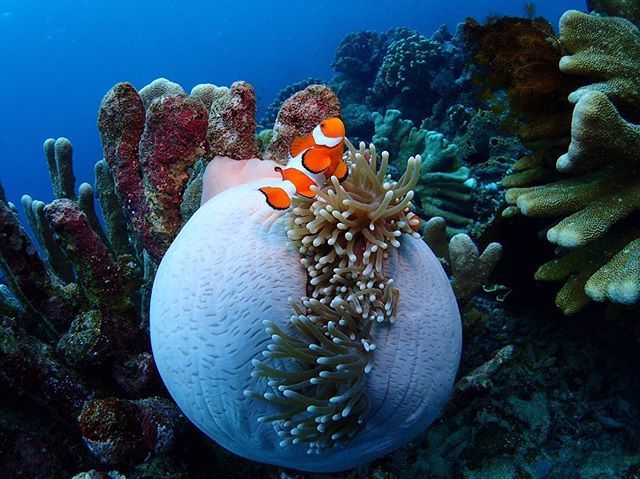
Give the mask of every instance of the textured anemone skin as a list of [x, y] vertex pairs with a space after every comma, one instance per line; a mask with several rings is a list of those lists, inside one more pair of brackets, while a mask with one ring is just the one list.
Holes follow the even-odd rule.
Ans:
[[286, 237], [282, 212], [270, 208], [257, 188], [276, 181], [266, 180], [232, 187], [211, 198], [195, 213], [170, 247], [157, 272], [151, 302], [151, 342], [158, 369], [170, 393], [188, 418], [211, 438], [234, 453], [255, 461], [315, 472], [335, 472], [363, 465], [401, 446], [423, 431], [437, 416], [450, 393], [459, 363], [461, 347], [461, 323], [456, 301], [447, 278], [438, 261], [422, 240], [404, 236], [400, 249], [389, 256], [384, 268], [401, 292], [395, 324], [378, 326], [372, 336], [377, 345], [374, 367], [367, 377], [367, 392], [372, 406], [364, 427], [347, 446], [331, 448], [320, 454], [308, 455], [304, 445], [278, 446], [280, 440], [271, 423], [259, 423], [257, 418], [279, 412], [273, 404], [245, 397], [243, 391], [267, 392], [266, 379], [251, 378], [252, 359], [260, 358], [270, 340], [261, 321], [271, 320], [288, 333], [296, 334], [288, 323], [292, 310], [287, 298], [298, 299], [305, 295], [306, 274], [300, 265], [298, 251]]

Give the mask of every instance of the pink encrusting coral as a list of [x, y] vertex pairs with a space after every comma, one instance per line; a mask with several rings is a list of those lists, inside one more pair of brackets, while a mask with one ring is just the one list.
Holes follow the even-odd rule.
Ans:
[[0, 201], [0, 264], [3, 274], [18, 297], [26, 306], [27, 311], [36, 318], [28, 324], [29, 328], [48, 337], [54, 335], [59, 328], [64, 327], [73, 316], [74, 312], [70, 303], [64, 298], [49, 274], [47, 267], [38, 254], [36, 249], [31, 240], [20, 224], [17, 216], [4, 201]]
[[127, 292], [122, 286], [117, 265], [113, 260], [108, 249], [91, 226], [85, 214], [80, 210], [75, 202], [67, 199], [58, 199], [46, 206], [44, 212], [53, 229], [63, 243], [70, 245], [66, 252], [70, 260], [75, 266], [77, 278], [85, 294], [89, 299], [97, 304], [109, 303], [109, 306], [120, 305], [120, 310], [128, 304]]
[[154, 257], [160, 253], [150, 234], [147, 218], [148, 210], [144, 197], [143, 181], [138, 152], [139, 144], [145, 125], [145, 110], [142, 100], [133, 86], [128, 83], [118, 83], [107, 93], [101, 103], [98, 118], [98, 128], [100, 132], [103, 148], [104, 156], [111, 170], [121, 201], [136, 232], [145, 246]]
[[284, 102], [277, 116], [273, 131], [273, 136], [263, 158], [283, 163], [285, 163], [289, 152], [289, 145], [294, 138], [307, 135], [323, 119], [333, 117], [340, 117], [340, 103], [334, 92], [328, 87], [324, 85], [310, 85], [302, 91], [296, 93]]
[[148, 212], [148, 220], [154, 247], [164, 253], [182, 225], [180, 214], [180, 207], [183, 191], [189, 177], [187, 169], [205, 152], [205, 139], [208, 123], [208, 114], [201, 101], [182, 95], [175, 95], [158, 98], [151, 103], [146, 112], [145, 128], [139, 143], [139, 159], [143, 177], [143, 190]]
[[167, 399], [156, 397], [134, 401], [124, 399], [110, 398], [88, 401], [78, 419], [80, 428], [89, 450], [105, 464], [136, 464], [144, 461], [152, 454], [160, 454], [165, 452], [173, 445], [176, 435], [184, 425], [184, 420], [175, 414], [174, 406]]
[[205, 152], [208, 121], [206, 110], [201, 102], [182, 94], [161, 96], [153, 100], [146, 111], [141, 98], [132, 85], [120, 82], [108, 92], [101, 105], [98, 120], [105, 157], [113, 173], [115, 184], [138, 236], [147, 251], [156, 260], [160, 258], [181, 226], [180, 205], [184, 188], [188, 179], [187, 169]]
[[231, 87], [216, 95], [211, 102], [209, 116], [209, 126], [207, 132], [207, 139], [209, 147], [209, 158], [216, 155], [229, 157], [239, 160], [257, 157], [257, 150], [254, 138], [256, 127], [255, 115], [256, 111], [256, 99], [254, 89], [249, 83], [242, 81], [233, 82]]

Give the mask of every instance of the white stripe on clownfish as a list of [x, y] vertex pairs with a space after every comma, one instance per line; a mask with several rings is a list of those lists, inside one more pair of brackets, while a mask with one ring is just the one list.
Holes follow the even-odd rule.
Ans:
[[325, 135], [322, 131], [320, 124], [314, 128], [312, 133], [314, 141], [318, 145], [326, 146], [331, 148], [337, 146], [342, 140], [343, 142], [344, 137], [329, 137]]
[[286, 168], [294, 168], [304, 173], [308, 177], [312, 180], [320, 187], [324, 186], [324, 185], [327, 180], [327, 178], [324, 172], [317, 173], [313, 173], [306, 168], [305, 167], [302, 162], [303, 155], [312, 148], [307, 148], [302, 152], [294, 157], [289, 159]]
[[[323, 121], [312, 130], [307, 136], [294, 139], [291, 144], [291, 156], [284, 170], [278, 166], [276, 170], [281, 174], [283, 182], [288, 188], [281, 188], [274, 186], [260, 188], [270, 206], [275, 209], [284, 210], [290, 206], [292, 194], [288, 191], [292, 185], [295, 193], [311, 198], [315, 195], [315, 187], [320, 188], [325, 185], [328, 179], [335, 174], [341, 182], [347, 177], [348, 170], [342, 158], [344, 141], [344, 126], [340, 118], [330, 118]], [[330, 137], [324, 132], [329, 132]]]

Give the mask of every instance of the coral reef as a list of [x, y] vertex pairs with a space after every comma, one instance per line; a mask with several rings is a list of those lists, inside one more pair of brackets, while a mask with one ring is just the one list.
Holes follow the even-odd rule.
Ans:
[[443, 27], [430, 39], [416, 32], [404, 36], [390, 43], [371, 89], [374, 101], [383, 100], [386, 104], [389, 97], [393, 97], [391, 104], [412, 118], [411, 111], [427, 111], [438, 96], [451, 95], [451, 86], [460, 75], [464, 64], [464, 57], [454, 44], [450, 43], [451, 37]]
[[[262, 156], [284, 162], [291, 139], [318, 122], [308, 109], [320, 105], [322, 114], [342, 116], [350, 137], [368, 141], [375, 134], [377, 148], [392, 151], [390, 173], [399, 178], [405, 158], [420, 152], [423, 178], [433, 178], [412, 201], [422, 208], [425, 239], [446, 270], [463, 312], [464, 350], [455, 392], [436, 422], [409, 444], [355, 471], [313, 477], [353, 479], [365, 477], [478, 477], [635, 477], [639, 475], [638, 339], [640, 231], [638, 227], [639, 69], [638, 2], [622, 0], [588, 0], [588, 9], [629, 19], [569, 12], [562, 19], [559, 38], [543, 20], [491, 18], [485, 26], [468, 21], [465, 37], [440, 30], [428, 38], [408, 29], [350, 34], [339, 45], [333, 65], [337, 75], [324, 86], [312, 86], [286, 102], [285, 97], [308, 86], [304, 81], [285, 90], [269, 110], [271, 124], [282, 104], [282, 115], [275, 131], [263, 130], [255, 143], [255, 95], [244, 81], [231, 86], [195, 85], [188, 96], [178, 84], [162, 78], [137, 91], [129, 84], [117, 84], [104, 98], [98, 118], [105, 158], [95, 165], [95, 184], [75, 186], [71, 143], [65, 138], [46, 140], [44, 150], [55, 198], [49, 205], [25, 195], [20, 201], [30, 233], [18, 222], [17, 208], [0, 192], [0, 477], [72, 477], [83, 479], [252, 477], [305, 479], [311, 475], [240, 459], [214, 444], [183, 417], [162, 386], [149, 349], [148, 306], [156, 265], [174, 236], [199, 207], [207, 166], [223, 168], [232, 176], [226, 187], [249, 178], [235, 159]], [[254, 354], [237, 348], [206, 363], [206, 370], [229, 357], [243, 356], [249, 372], [256, 355], [270, 344], [275, 354], [296, 358], [304, 335], [335, 334], [327, 352], [339, 356], [343, 346], [375, 360], [370, 375], [380, 371], [380, 342], [354, 343], [351, 337], [342, 338], [323, 320], [352, 306], [322, 304], [322, 290], [336, 287], [323, 272], [291, 296], [305, 301], [280, 304], [285, 318], [296, 316], [295, 326], [270, 325], [272, 338], [260, 323], [253, 333], [263, 341]], [[515, 231], [517, 251], [501, 237], [512, 221], [532, 232], [541, 226], [560, 256], [539, 268], [538, 279], [566, 281], [556, 300], [565, 314], [584, 309], [579, 321], [561, 321], [562, 314], [537, 299], [551, 288], [536, 287], [532, 280], [517, 294], [526, 300], [501, 302], [488, 278], [501, 249], [490, 240], [502, 241], [508, 269], [523, 277], [524, 261], [538, 266], [544, 244]], [[278, 387], [294, 392], [295, 384], [280, 360], [263, 357], [253, 371], [262, 386], [251, 390], [289, 400]], [[437, 195], [463, 192], [461, 224], [429, 216], [454, 213]], [[273, 425], [233, 416], [249, 430], [273, 431]], [[383, 301], [398, 306], [411, 299], [392, 296], [396, 283], [383, 289]], [[262, 417], [291, 413], [291, 402], [257, 412]], [[601, 309], [584, 307], [592, 301], [613, 301], [605, 312], [617, 322], [602, 321]], [[494, 222], [505, 201], [499, 182], [518, 156], [504, 183], [511, 206]], [[235, 287], [218, 275], [211, 282], [228, 292], [248, 288], [245, 281]], [[262, 256], [280, 262], [283, 256], [271, 244]], [[223, 259], [236, 274], [239, 268], [235, 253]], [[244, 244], [226, 228], [221, 241]], [[400, 329], [386, 319], [371, 330]], [[366, 413], [361, 394], [350, 412]], [[508, 218], [517, 213], [542, 217], [540, 221]], [[228, 219], [235, 232], [248, 215]], [[308, 268], [327, 254], [304, 258]], [[290, 426], [279, 440], [295, 442]], [[316, 217], [297, 216], [300, 223], [315, 224]], [[411, 51], [427, 61], [411, 65]], [[248, 290], [253, 308], [260, 289]], [[265, 290], [288, 280], [278, 275]], [[468, 48], [472, 66], [462, 71]], [[270, 402], [243, 398], [254, 407]], [[410, 90], [426, 97], [412, 103]], [[362, 390], [350, 376], [343, 384]], [[471, 91], [471, 75], [482, 94]], [[347, 401], [328, 406], [343, 411]], [[533, 150], [526, 157], [520, 139]], [[406, 342], [413, 345], [421, 327]], [[300, 346], [294, 356], [285, 346]], [[266, 172], [274, 163], [259, 162]], [[216, 395], [215, 405], [229, 400]]]
[[324, 83], [321, 79], [315, 78], [310, 78], [291, 84], [280, 90], [270, 105], [268, 106], [264, 115], [260, 120], [260, 124], [262, 128], [271, 128], [275, 123], [279, 111], [286, 100], [294, 94], [305, 89], [307, 87], [315, 84], [319, 85]]
[[506, 216], [518, 211], [528, 216], [563, 218], [547, 230], [547, 240], [560, 246], [563, 256], [540, 267], [535, 277], [542, 280], [566, 280], [558, 294], [555, 303], [567, 314], [572, 314], [586, 306], [590, 300], [632, 304], [640, 300], [640, 269], [638, 265], [638, 231], [637, 227], [639, 162], [636, 152], [640, 146], [640, 127], [623, 117], [638, 121], [638, 115], [631, 113], [640, 106], [640, 99], [637, 94], [637, 83], [640, 73], [637, 60], [640, 56], [640, 34], [632, 22], [619, 18], [609, 18], [569, 11], [564, 14], [560, 23], [560, 39], [569, 52], [560, 62], [560, 69], [566, 73], [584, 75], [607, 80], [579, 88], [568, 97], [575, 103], [571, 126], [571, 142], [567, 152], [557, 159], [556, 166], [559, 173], [549, 182], [534, 186], [529, 185], [546, 178], [543, 153], [523, 158], [514, 165], [515, 174], [505, 178], [503, 184], [510, 188], [506, 195], [507, 201], [516, 206], [505, 211]]
[[431, 218], [425, 223], [424, 232], [424, 239], [438, 257], [448, 269], [454, 293], [459, 303], [463, 305], [468, 301], [484, 286], [488, 284], [488, 279], [501, 256], [502, 246], [495, 242], [489, 243], [481, 254], [471, 238], [465, 234], [456, 234], [447, 243], [447, 226], [444, 218], [435, 216]]
[[562, 54], [562, 49], [551, 25], [543, 18], [527, 19], [512, 17], [497, 17], [482, 25], [469, 18], [464, 27], [464, 38], [470, 53], [470, 58], [475, 68], [474, 83], [482, 85], [481, 98], [488, 98], [502, 90], [506, 91], [510, 106], [510, 113], [505, 122], [505, 127], [527, 143], [549, 137], [556, 137], [568, 132], [570, 105], [565, 98], [577, 85], [575, 80], [562, 74], [557, 67]]
[[184, 425], [184, 420], [177, 412], [176, 406], [170, 401], [163, 398], [153, 397], [135, 401], [115, 398], [109, 398], [87, 401], [78, 419], [79, 427], [88, 448], [103, 464], [136, 464], [142, 462], [151, 455], [162, 454], [172, 447], [176, 437]]
[[240, 81], [232, 84], [231, 88], [214, 98], [211, 104], [207, 129], [208, 157], [219, 156], [228, 156], [239, 160], [256, 157], [257, 153], [254, 137], [256, 130], [256, 122], [255, 118], [256, 104], [255, 94], [252, 86], [246, 82]]
[[590, 11], [595, 10], [597, 13], [626, 18], [638, 25], [640, 25], [640, 6], [635, 0], [587, 0], [587, 6]]
[[182, 95], [185, 93], [183, 89], [180, 85], [165, 78], [159, 78], [154, 80], [149, 84], [142, 88], [139, 93], [145, 108], [148, 108], [155, 99], [165, 96], [171, 96]]
[[457, 145], [450, 143], [441, 133], [416, 128], [411, 120], [402, 119], [400, 110], [387, 110], [384, 117], [375, 111], [373, 118], [376, 125], [376, 131], [373, 137], [373, 141], [379, 149], [393, 152], [400, 160], [393, 164], [399, 174], [403, 173], [402, 158], [408, 158], [411, 150], [417, 152], [423, 159], [423, 165], [420, 172], [420, 178], [415, 188], [417, 196], [415, 201], [419, 214], [427, 218], [434, 216], [444, 216], [450, 226], [449, 231], [451, 235], [461, 232], [473, 222], [474, 206], [472, 199], [473, 187], [476, 183], [471, 176], [471, 170], [466, 167], [455, 168], [458, 151]]
[[345, 112], [351, 112], [344, 119], [349, 131], [354, 131], [357, 138], [370, 139], [372, 124], [366, 121], [364, 115], [355, 113], [363, 110], [382, 113], [389, 109], [397, 109], [403, 111], [403, 116], [417, 123], [432, 116], [432, 129], [437, 129], [451, 105], [469, 100], [470, 84], [468, 76], [463, 70], [465, 57], [462, 40], [458, 32], [453, 37], [443, 25], [428, 38], [409, 28], [391, 29], [383, 33], [367, 31], [349, 34], [342, 41], [337, 49], [333, 65], [338, 74], [333, 77], [329, 83], [339, 97]]
[[[104, 98], [97, 118], [106, 158], [95, 165], [96, 196], [101, 205], [102, 219], [96, 211], [93, 187], [83, 182], [76, 191], [71, 142], [64, 138], [46, 140], [43, 147], [55, 198], [49, 205], [25, 195], [21, 201], [37, 247], [19, 223], [15, 207], [0, 194], [0, 266], [5, 284], [0, 285], [0, 319], [3, 328], [0, 343], [0, 379], [9, 392], [5, 403], [27, 396], [29, 408], [46, 408], [52, 418], [36, 420], [36, 426], [52, 437], [61, 437], [58, 448], [79, 451], [75, 459], [59, 450], [59, 459], [48, 454], [34, 460], [27, 477], [41, 477], [35, 470], [45, 464], [60, 477], [103, 463], [135, 465], [167, 452], [186, 423], [174, 404], [165, 397], [151, 356], [147, 328], [148, 301], [156, 264], [183, 223], [181, 208], [190, 173], [197, 179], [197, 169], [211, 152], [207, 137], [214, 138], [241, 157], [254, 150], [255, 102], [251, 86], [241, 81], [226, 89], [204, 84], [193, 88], [194, 96], [187, 96], [177, 84], [161, 79], [138, 92], [128, 83], [117, 84]], [[227, 99], [218, 102], [222, 107], [212, 116], [204, 105], [210, 101], [212, 105], [225, 94]], [[44, 444], [53, 451], [58, 449], [37, 437], [34, 444]], [[93, 455], [81, 445], [83, 440]]]
[[207, 112], [202, 103], [183, 94], [161, 95], [151, 101], [146, 109], [140, 96], [130, 84], [120, 83], [112, 88], [103, 99], [98, 116], [98, 125], [102, 139], [105, 159], [113, 173], [117, 193], [123, 198], [127, 213], [145, 250], [156, 260], [160, 258], [181, 226], [179, 207], [182, 193], [188, 178], [186, 171], [204, 151], [208, 124]]
[[340, 117], [340, 103], [331, 89], [323, 85], [311, 85], [296, 93], [284, 102], [277, 116], [271, 140], [264, 154], [264, 159], [285, 163], [289, 153], [289, 145], [294, 138], [308, 134], [322, 119], [332, 117]]
[[332, 66], [336, 72], [342, 73], [348, 76], [361, 79], [367, 82], [373, 81], [382, 63], [391, 39], [402, 34], [402, 30], [398, 29], [381, 34], [377, 32], [371, 31], [356, 32], [347, 34], [341, 41], [337, 48]]

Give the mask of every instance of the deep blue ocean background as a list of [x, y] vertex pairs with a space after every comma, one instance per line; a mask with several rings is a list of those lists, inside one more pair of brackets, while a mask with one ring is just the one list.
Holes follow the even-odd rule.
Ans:
[[[482, 21], [490, 14], [524, 15], [524, 2], [513, 0], [478, 1], [472, 0], [352, 0], [317, 2], [299, 1], [195, 1], [185, 2], [140, 0], [56, 1], [0, 0], [0, 165], [0, 178], [9, 200], [17, 204], [25, 192], [48, 203], [52, 198], [49, 176], [42, 152], [42, 143], [46, 138], [64, 136], [73, 141], [75, 169], [78, 182], [93, 182], [93, 166], [102, 156], [96, 121], [97, 110], [104, 94], [118, 81], [129, 81], [138, 89], [161, 76], [181, 84], [187, 92], [197, 83], [229, 85], [236, 80], [246, 80], [254, 85], [258, 98], [258, 118], [282, 87], [312, 76], [328, 80], [333, 74], [331, 65], [337, 45], [347, 33], [364, 30], [384, 31], [391, 27], [408, 26], [428, 36], [441, 24], [447, 24], [451, 30], [468, 16]], [[536, 13], [556, 25], [561, 14], [569, 8], [585, 10], [585, 2], [580, 0], [548, 0], [536, 3]]]

